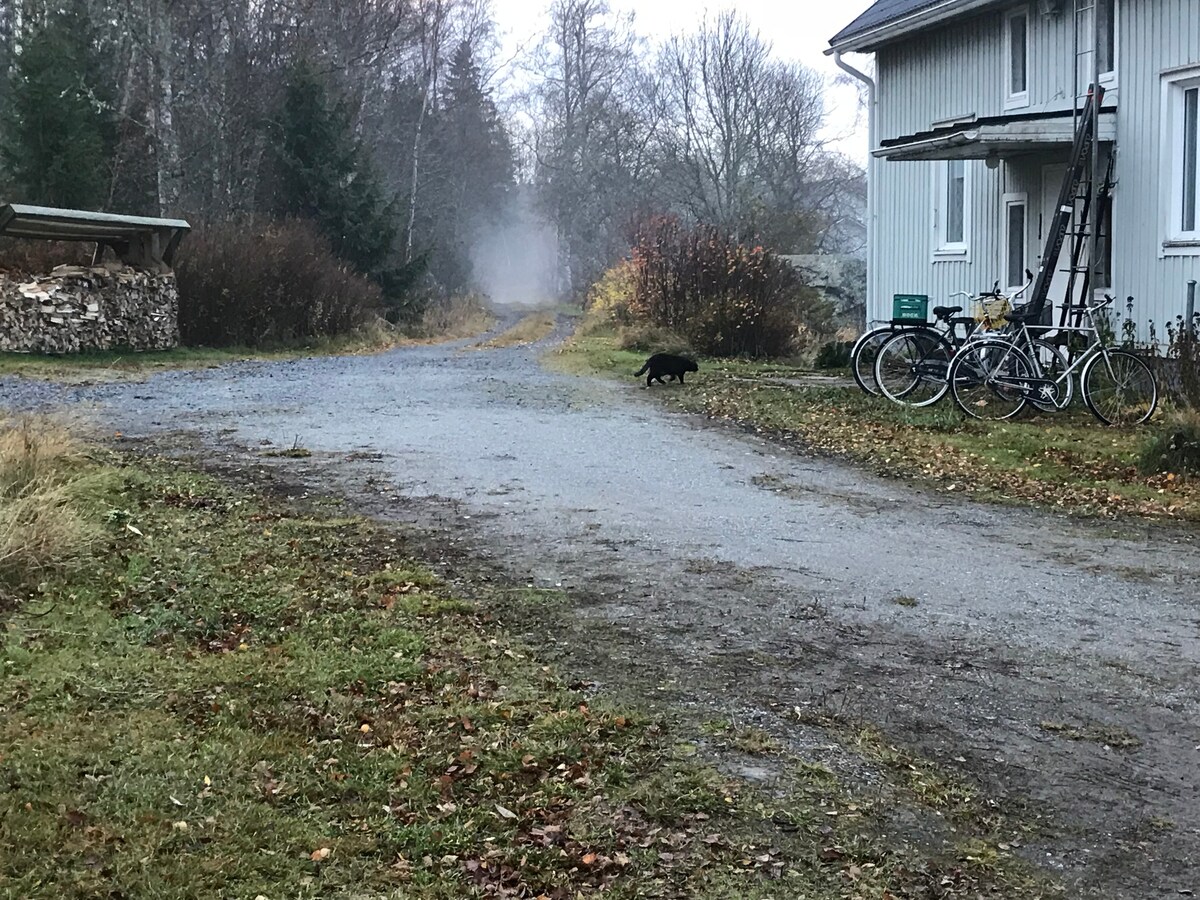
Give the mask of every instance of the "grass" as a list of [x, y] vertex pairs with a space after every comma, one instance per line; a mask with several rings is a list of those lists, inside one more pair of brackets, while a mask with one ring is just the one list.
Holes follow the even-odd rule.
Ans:
[[[764, 796], [686, 753], [666, 722], [569, 688], [534, 652], [503, 633], [479, 605], [453, 593], [406, 550], [404, 534], [356, 518], [329, 517], [288, 501], [238, 490], [179, 465], [80, 449], [55, 431], [25, 463], [39, 483], [89, 482], [91, 491], [70, 504], [95, 537], [78, 551], [87, 565], [29, 570], [0, 630], [0, 728], [6, 786], [0, 798], [0, 895], [15, 897], [361, 897], [462, 898], [492, 896], [754, 898], [843, 898], [848, 883], [866, 900], [938, 897], [1035, 898], [1054, 893], [1002, 864], [978, 873], [960, 856], [929, 855], [895, 838], [869, 837], [869, 819], [833, 776], [806, 779], [804, 791], [785, 799]], [[769, 735], [737, 728], [729, 739], [746, 753], [779, 753]]]
[[[849, 460], [880, 474], [917, 480], [947, 492], [967, 494], [981, 499], [1036, 504], [1085, 515], [1200, 519], [1200, 479], [1175, 472], [1143, 472], [1138, 464], [1150, 434], [1146, 429], [1103, 428], [1083, 410], [1024, 418], [1015, 422], [989, 423], [966, 419], [946, 399], [931, 409], [905, 409], [853, 389], [826, 386], [796, 387], [771, 381], [802, 371], [784, 362], [702, 361], [700, 373], [683, 389], [656, 390], [653, 394], [680, 408], [740, 426], [817, 453]], [[644, 355], [616, 350], [613, 336], [595, 333], [574, 339], [545, 358], [551, 367], [571, 374], [630, 375], [639, 367]]]
[[399, 347], [461, 339], [486, 331], [495, 319], [478, 304], [464, 302], [431, 312], [412, 336], [382, 324], [368, 326], [352, 334], [311, 340], [300, 344], [266, 348], [232, 347], [223, 348], [181, 347], [170, 350], [139, 352], [123, 350], [91, 351], [68, 355], [49, 355], [0, 352], [0, 376], [11, 375], [70, 383], [140, 379], [159, 371], [173, 369], [208, 368], [245, 360], [282, 360], [318, 355], [347, 355], [381, 352]]
[[79, 444], [65, 430], [46, 420], [24, 419], [15, 421], [0, 421], [0, 612], [11, 603], [13, 592], [25, 581], [69, 566], [87, 554], [94, 537], [94, 531], [81, 512], [94, 479], [81, 465]]
[[1122, 750], [1135, 748], [1142, 746], [1142, 741], [1126, 729], [1120, 726], [1097, 723], [1070, 724], [1061, 722], [1041, 721], [1038, 726], [1043, 730], [1058, 735], [1068, 740], [1092, 742]]
[[538, 311], [525, 316], [510, 328], [490, 339], [477, 345], [474, 349], [497, 349], [534, 343], [547, 337], [555, 328], [555, 313], [551, 311]]

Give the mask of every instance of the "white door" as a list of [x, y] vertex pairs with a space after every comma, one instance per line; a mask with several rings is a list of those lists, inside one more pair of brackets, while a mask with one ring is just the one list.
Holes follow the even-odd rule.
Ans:
[[[1035, 264], [1040, 261], [1045, 248], [1048, 232], [1054, 221], [1059, 195], [1068, 170], [1065, 164], [1044, 166], [1042, 176], [1042, 200], [1034, 256]], [[1072, 237], [1069, 233], [1064, 240], [1060, 255], [1054, 266], [1054, 275], [1049, 292], [1049, 299], [1056, 309], [1060, 308], [1066, 295], [1070, 277], [1068, 271], [1071, 259]], [[1083, 277], [1077, 279], [1072, 303], [1077, 303], [1082, 293]], [[1079, 264], [1086, 265], [1086, 247]]]

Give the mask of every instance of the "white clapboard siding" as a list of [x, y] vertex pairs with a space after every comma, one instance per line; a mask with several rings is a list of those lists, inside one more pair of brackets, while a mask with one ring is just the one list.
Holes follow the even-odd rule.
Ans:
[[[1189, 278], [1200, 278], [1200, 257], [1163, 257], [1162, 72], [1200, 63], [1200, 0], [1118, 0], [1118, 77], [1111, 96], [1118, 106], [1117, 143], [1117, 186], [1114, 196], [1113, 293], [1135, 297], [1134, 316], [1143, 325], [1153, 319], [1160, 326], [1182, 312]], [[1070, 109], [1076, 87], [1072, 0], [1068, 0], [1063, 16], [1043, 16], [1029, 3], [1030, 41], [1029, 108], [1006, 111], [1005, 12], [1025, 4], [998, 5], [994, 10], [934, 28], [876, 52], [879, 140], [918, 133], [955, 118]], [[967, 162], [972, 171], [970, 255], [964, 260], [934, 261], [934, 169], [943, 162], [879, 162], [873, 165], [876, 224], [869, 276], [869, 319], [888, 318], [894, 293], [926, 293], [934, 305], [959, 290], [976, 291], [989, 287], [1003, 272], [1003, 194], [1029, 193], [1030, 236], [1028, 253], [1032, 267], [1040, 254], [1041, 166], [1066, 159], [1066, 147], [1057, 161], [1054, 155], [1018, 159], [989, 170], [982, 161]]]

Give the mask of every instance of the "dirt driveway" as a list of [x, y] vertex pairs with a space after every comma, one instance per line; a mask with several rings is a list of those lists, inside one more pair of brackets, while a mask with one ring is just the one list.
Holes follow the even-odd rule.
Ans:
[[[840, 752], [819, 723], [824, 718], [867, 722], [978, 785], [999, 805], [1041, 822], [1021, 851], [1062, 878], [1078, 896], [1147, 900], [1200, 893], [1200, 556], [1194, 534], [1143, 525], [1085, 524], [1049, 513], [980, 505], [881, 480], [831, 462], [801, 456], [655, 406], [633, 378], [623, 384], [551, 374], [537, 365], [538, 347], [480, 351], [460, 347], [410, 348], [385, 355], [229, 365], [218, 369], [161, 374], [144, 383], [62, 387], [0, 378], [0, 403], [19, 408], [66, 404], [82, 415], [131, 437], [187, 433], [213, 451], [293, 468], [377, 515], [422, 519], [445, 547], [470, 548], [527, 585], [569, 590], [567, 602], [510, 624], [600, 687], [756, 725], [804, 755], [838, 768]], [[314, 451], [310, 460], [266, 460], [261, 451], [297, 444]]]

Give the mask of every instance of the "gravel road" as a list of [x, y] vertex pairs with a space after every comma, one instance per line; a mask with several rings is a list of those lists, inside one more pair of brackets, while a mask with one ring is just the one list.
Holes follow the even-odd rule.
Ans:
[[1024, 852], [1057, 872], [1078, 896], [1147, 900], [1200, 890], [1200, 553], [1194, 532], [1140, 524], [1084, 523], [1046, 512], [982, 505], [875, 477], [661, 409], [639, 385], [552, 374], [536, 362], [543, 347], [477, 351], [460, 345], [403, 349], [386, 355], [235, 364], [202, 371], [161, 373], [144, 382], [66, 386], [0, 378], [0, 403], [19, 410], [63, 406], [109, 430], [137, 437], [187, 432], [211, 449], [303, 446], [316, 454], [298, 466], [376, 514], [404, 519], [421, 503], [452, 539], [477, 548], [528, 584], [572, 587], [577, 605], [536, 626], [537, 636], [588, 678], [613, 687], [636, 685], [668, 700], [744, 717], [814, 754], [821, 743], [791, 712], [797, 707], [858, 716], [982, 786], [993, 798], [1048, 817], [1054, 837], [1032, 837]]

